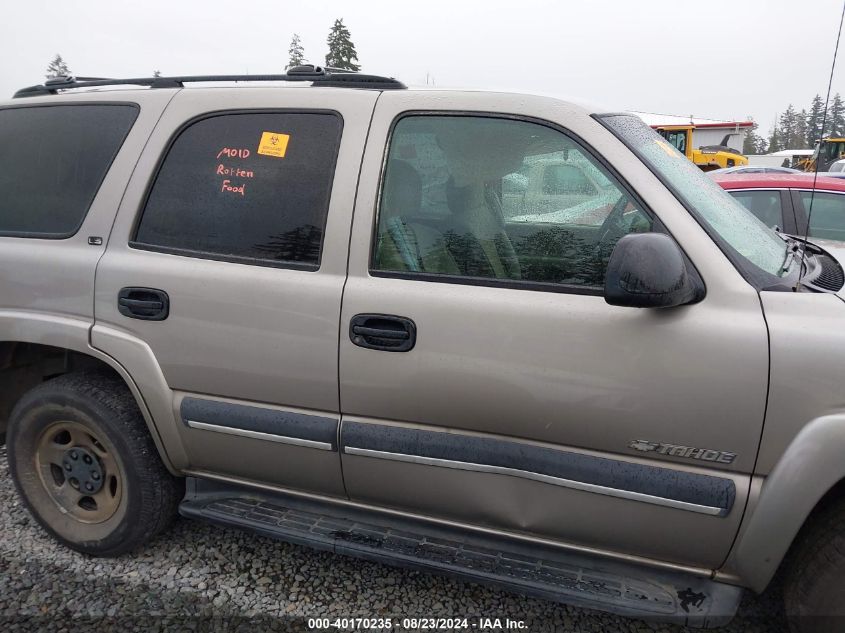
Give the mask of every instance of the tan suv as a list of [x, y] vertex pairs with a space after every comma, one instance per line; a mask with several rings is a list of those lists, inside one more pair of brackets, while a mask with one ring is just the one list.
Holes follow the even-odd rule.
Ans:
[[[84, 81], [65, 78], [23, 90], [0, 108], [0, 409], [14, 483], [33, 515], [60, 543], [95, 556], [132, 551], [164, 528], [175, 512], [345, 554], [454, 574], [540, 596], [625, 614], [716, 626], [731, 619], [744, 587], [761, 592], [782, 566], [787, 611], [798, 631], [825, 630], [824, 616], [845, 615], [845, 306], [840, 295], [845, 277], [837, 255], [768, 229], [637, 118], [541, 97], [472, 91], [410, 90], [393, 79], [300, 67], [281, 77], [193, 77]], [[538, 164], [580, 166], [582, 185], [544, 186]], [[541, 213], [532, 199], [513, 190], [542, 191]]]

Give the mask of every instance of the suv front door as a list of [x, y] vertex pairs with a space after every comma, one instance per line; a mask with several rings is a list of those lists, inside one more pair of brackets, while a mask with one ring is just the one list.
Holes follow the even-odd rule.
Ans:
[[170, 457], [186, 472], [344, 496], [336, 442], [339, 419], [337, 356], [337, 331], [354, 195], [368, 124], [377, 92], [328, 89], [251, 88], [234, 90], [196, 89], [180, 91], [173, 99], [144, 151], [124, 198], [106, 252], [97, 269], [93, 345], [117, 358], [154, 399], [166, 393], [166, 411], [153, 412], [160, 432], [170, 434], [168, 447], [184, 446], [184, 454]]
[[[342, 465], [348, 495], [354, 500], [418, 512], [434, 518], [558, 541], [563, 544], [715, 568], [728, 552], [745, 506], [764, 413], [767, 372], [767, 334], [757, 296], [676, 200], [628, 150], [581, 110], [543, 99], [465, 93], [451, 96], [448, 109], [435, 93], [387, 93], [376, 108], [359, 186], [341, 323], [340, 360]], [[708, 287], [701, 303], [669, 310], [642, 310], [608, 306], [602, 297], [603, 269], [614, 243], [625, 233], [652, 230], [685, 236], [680, 244]], [[601, 184], [580, 203], [564, 200], [554, 209], [531, 201], [530, 164], [550, 160], [579, 167]], [[517, 180], [526, 196], [500, 195]]]

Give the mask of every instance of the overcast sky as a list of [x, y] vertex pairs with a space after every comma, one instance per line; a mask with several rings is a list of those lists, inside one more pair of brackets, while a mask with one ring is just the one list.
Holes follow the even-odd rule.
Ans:
[[[791, 102], [800, 109], [826, 90], [842, 0], [603, 0], [528, 0], [469, 2], [454, 0], [324, 2], [277, 0], [149, 0], [143, 3], [94, 0], [79, 2], [1, 0], [7, 9], [0, 27], [0, 96], [7, 97], [20, 87], [41, 82], [50, 59], [60, 52], [75, 75], [145, 77], [157, 69], [166, 74], [253, 73], [283, 72], [292, 33], [300, 33], [309, 61], [324, 63], [327, 33], [334, 19], [341, 16], [351, 32], [363, 71], [394, 76], [410, 84], [424, 84], [428, 74], [439, 87], [476, 87], [559, 94], [620, 109], [730, 119], [755, 118], [766, 133], [775, 116]], [[833, 87], [845, 94], [845, 60], [840, 60]]]

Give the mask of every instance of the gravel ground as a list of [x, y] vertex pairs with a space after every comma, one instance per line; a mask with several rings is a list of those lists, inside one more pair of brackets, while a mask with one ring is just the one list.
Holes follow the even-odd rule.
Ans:
[[[136, 554], [113, 559], [96, 559], [76, 553], [55, 544], [37, 525], [16, 497], [8, 472], [5, 448], [0, 447], [0, 631], [99, 631], [223, 631], [308, 630], [308, 617], [489, 617], [524, 621], [527, 631], [618, 632], [682, 632], [688, 629], [672, 625], [628, 619], [538, 600], [430, 574], [404, 570], [312, 550], [229, 529], [179, 519], [167, 533]], [[776, 589], [760, 597], [746, 596], [739, 615], [723, 632], [784, 632]]]

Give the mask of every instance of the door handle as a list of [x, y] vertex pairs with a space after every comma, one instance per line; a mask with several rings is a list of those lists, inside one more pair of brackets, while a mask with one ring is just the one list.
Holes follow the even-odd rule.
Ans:
[[368, 349], [396, 352], [407, 352], [414, 348], [416, 337], [416, 327], [413, 321], [407, 318], [392, 315], [374, 314], [358, 314], [351, 319], [349, 335], [351, 340], [355, 345]]
[[138, 287], [125, 287], [120, 290], [118, 296], [118, 309], [121, 314], [130, 318], [155, 321], [165, 320], [169, 314], [169, 298], [166, 292], [157, 289]]

